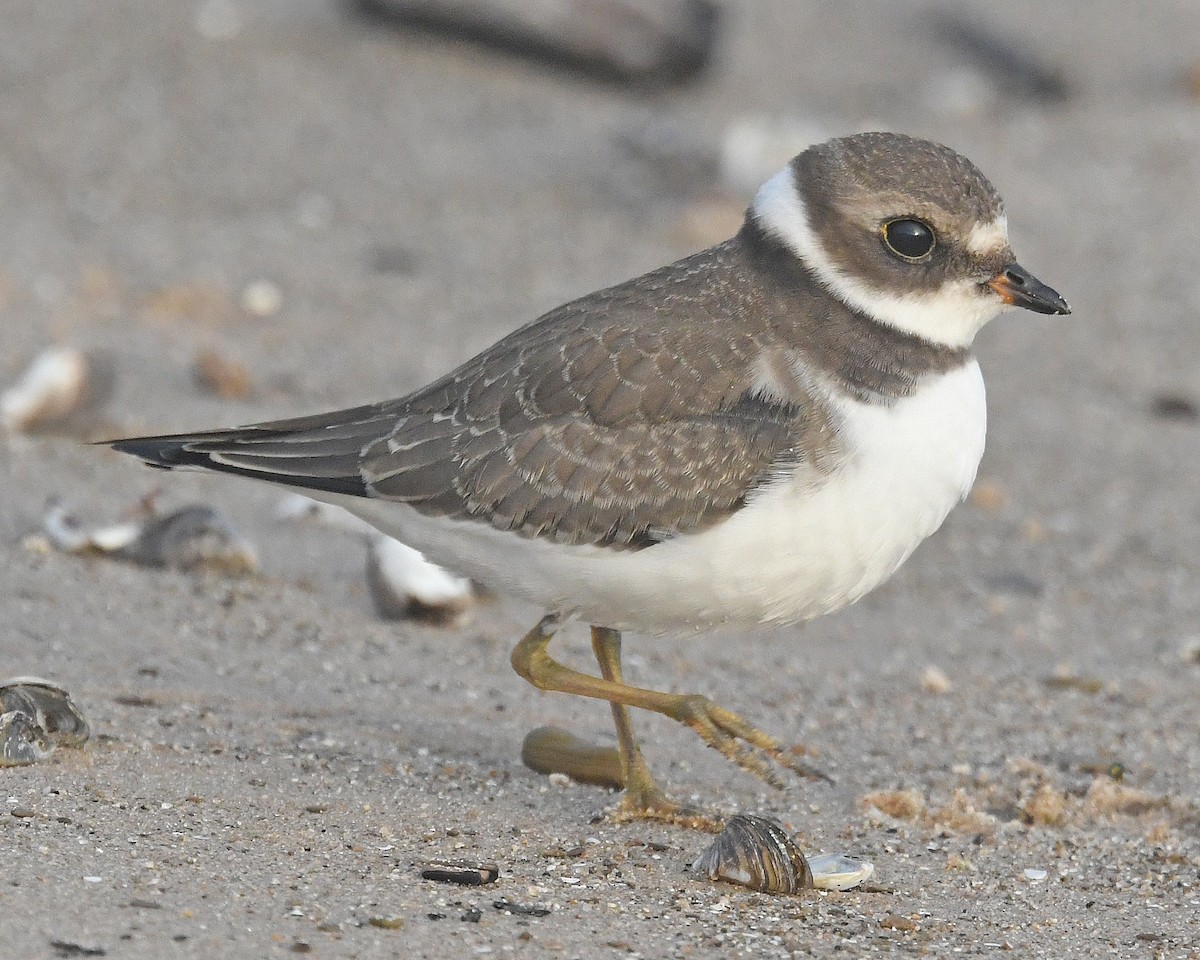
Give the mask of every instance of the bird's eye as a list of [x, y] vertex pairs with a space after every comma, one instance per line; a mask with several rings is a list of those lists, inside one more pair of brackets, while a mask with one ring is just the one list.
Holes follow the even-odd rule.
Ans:
[[883, 229], [883, 239], [889, 250], [905, 260], [914, 261], [919, 260], [929, 254], [935, 244], [935, 237], [931, 228], [923, 222], [912, 219], [898, 219], [888, 222]]

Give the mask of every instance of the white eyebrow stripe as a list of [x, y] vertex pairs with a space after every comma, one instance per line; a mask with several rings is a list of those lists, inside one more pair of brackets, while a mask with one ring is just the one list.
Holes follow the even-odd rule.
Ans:
[[[887, 325], [935, 343], [957, 348], [969, 346], [976, 334], [1002, 307], [999, 298], [981, 296], [978, 281], [966, 278], [946, 281], [940, 289], [919, 293], [896, 294], [881, 290], [853, 277], [832, 260], [810, 225], [804, 201], [799, 194], [790, 165], [766, 182], [755, 197], [751, 209], [761, 227], [785, 243], [816, 276], [819, 282], [848, 305]], [[1006, 222], [1002, 216], [985, 225], [1006, 238]]]
[[975, 225], [969, 232], [966, 238], [965, 245], [969, 252], [977, 254], [985, 254], [998, 251], [1009, 245], [1008, 228], [1006, 215], [1002, 214], [990, 222]]

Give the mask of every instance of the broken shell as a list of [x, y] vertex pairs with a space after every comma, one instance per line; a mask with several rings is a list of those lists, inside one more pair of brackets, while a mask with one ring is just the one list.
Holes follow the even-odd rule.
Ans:
[[111, 553], [125, 549], [136, 540], [142, 529], [141, 522], [127, 522], [89, 531], [61, 504], [52, 504], [43, 519], [43, 531], [50, 544], [56, 549], [69, 553], [84, 553], [88, 552]]
[[26, 765], [34, 763], [46, 758], [53, 750], [53, 745], [49, 743], [31, 716], [21, 711], [14, 710], [0, 714], [0, 767]]
[[377, 612], [384, 619], [418, 618], [451, 625], [461, 625], [474, 601], [474, 594], [470, 580], [450, 573], [430, 562], [418, 551], [391, 538], [375, 536], [368, 543], [367, 572], [369, 590]]
[[739, 814], [732, 817], [710, 847], [693, 863], [693, 869], [711, 879], [733, 883], [759, 892], [793, 894], [813, 885], [813, 876], [803, 853], [783, 827], [773, 819], [750, 815]]
[[89, 725], [66, 690], [46, 680], [35, 677], [17, 677], [0, 684], [0, 765], [18, 765], [36, 762], [48, 756], [56, 746], [77, 747], [86, 742], [90, 734]]
[[625, 782], [617, 748], [593, 745], [560, 728], [545, 725], [535, 729], [526, 736], [522, 746], [521, 760], [529, 768], [541, 774], [564, 774], [576, 782], [614, 788], [624, 788]]
[[228, 574], [244, 574], [257, 572], [258, 566], [257, 554], [252, 545], [239, 534], [228, 520], [211, 507], [197, 505], [184, 508], [162, 517], [156, 517], [146, 522], [135, 541], [119, 551], [119, 555], [134, 562], [150, 566], [163, 566], [183, 570], [202, 568]]
[[844, 891], [854, 888], [869, 879], [874, 873], [874, 864], [869, 861], [843, 854], [824, 854], [806, 858], [813, 878], [813, 886], [817, 889]]
[[79, 746], [86, 742], [90, 734], [89, 725], [65, 689], [45, 679], [29, 676], [12, 678], [0, 685], [0, 707], [4, 712], [15, 711], [26, 713], [56, 745], [71, 747]]
[[37, 355], [17, 383], [0, 395], [0, 428], [8, 432], [21, 433], [62, 423], [81, 411], [100, 406], [111, 394], [115, 378], [113, 365], [109, 357], [72, 348], [49, 348]]
[[203, 568], [227, 574], [242, 574], [258, 572], [258, 558], [254, 547], [236, 532], [229, 521], [212, 508], [205, 506], [189, 506], [161, 517], [157, 516], [88, 530], [61, 505], [54, 505], [42, 521], [45, 536], [54, 547], [67, 553], [100, 553], [143, 565], [188, 570]]
[[694, 863], [692, 869], [712, 879], [733, 883], [760, 892], [783, 894], [794, 894], [808, 887], [829, 890], [848, 890], [860, 884], [874, 874], [874, 866], [870, 862], [846, 855], [834, 854], [807, 858], [781, 824], [770, 818], [740, 814], [731, 818], [710, 847]]

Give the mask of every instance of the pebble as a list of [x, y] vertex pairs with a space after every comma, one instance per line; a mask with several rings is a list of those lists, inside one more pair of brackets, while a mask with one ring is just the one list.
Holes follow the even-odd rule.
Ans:
[[941, 695], [949, 692], [953, 688], [950, 679], [940, 668], [928, 664], [921, 673], [920, 681], [921, 687], [925, 692], [936, 695]]
[[495, 863], [472, 864], [457, 862], [429, 863], [421, 869], [421, 877], [428, 880], [470, 886], [478, 886], [493, 883], [499, 878], [499, 868]]
[[268, 279], [258, 279], [250, 283], [243, 289], [240, 302], [244, 310], [255, 317], [264, 318], [274, 315], [281, 309], [283, 301], [283, 293], [278, 284]]

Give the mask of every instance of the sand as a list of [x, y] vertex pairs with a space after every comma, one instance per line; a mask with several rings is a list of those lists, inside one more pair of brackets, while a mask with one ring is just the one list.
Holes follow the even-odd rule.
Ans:
[[[853, 853], [876, 863], [872, 890], [776, 898], [709, 883], [685, 871], [709, 838], [670, 826], [611, 822], [615, 794], [538, 777], [518, 762], [523, 734], [547, 722], [611, 743], [607, 706], [533, 691], [509, 670], [508, 649], [541, 612], [498, 597], [457, 629], [378, 620], [367, 595], [357, 535], [277, 519], [278, 492], [238, 480], [161, 474], [65, 435], [0, 442], [0, 675], [45, 675], [69, 689], [94, 726], [91, 742], [33, 766], [0, 770], [0, 956], [13, 957], [475, 956], [652, 957], [959, 955], [1188, 957], [1200, 950], [1200, 697], [1199, 485], [1200, 287], [1196, 265], [1200, 170], [1197, 24], [1189, 3], [956, 4], [1067, 78], [1068, 99], [1045, 105], [988, 80], [940, 38], [932, 9], [885, 3], [730, 2], [717, 63], [696, 85], [639, 94], [447, 40], [380, 30], [321, 0], [4, 2], [0, 11], [0, 385], [52, 342], [108, 351], [118, 375], [102, 428], [117, 434], [228, 425], [400, 395], [562, 300], [646, 270], [729, 235], [750, 195], [736, 176], [713, 173], [720, 141], [734, 123], [820, 136], [883, 127], [941, 139], [973, 158], [1004, 194], [1020, 261], [1072, 302], [1070, 318], [1006, 314], [978, 338], [992, 421], [978, 491], [888, 584], [850, 610], [803, 627], [666, 640], [627, 637], [627, 675], [644, 686], [705, 693], [787, 740], [807, 744], [837, 783], [795, 782], [779, 793], [746, 776], [663, 717], [637, 717], [649, 761], [674, 793], [714, 811], [774, 814], [811, 850]], [[163, 510], [200, 502], [220, 508], [260, 550], [261, 575], [235, 580], [27, 549], [50, 498], [64, 499], [87, 521], [109, 522], [153, 490]], [[228, 399], [199, 388], [190, 367], [204, 350], [245, 366], [254, 390]], [[496, 884], [462, 889], [420, 879], [420, 865], [446, 857], [498, 864]], [[588, 665], [587, 633], [577, 624], [555, 642], [564, 659]], [[495, 908], [495, 902], [549, 910], [541, 916]]]

